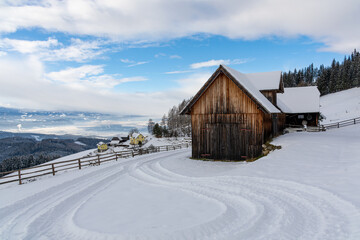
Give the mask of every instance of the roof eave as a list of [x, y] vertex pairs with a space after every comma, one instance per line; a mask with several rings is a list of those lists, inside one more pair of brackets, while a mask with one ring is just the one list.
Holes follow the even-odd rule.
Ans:
[[320, 113], [320, 111], [314, 111], [316, 112], [312, 111], [308, 111], [310, 112], [284, 112], [282, 113], [289, 114], [299, 114], [314, 113]]

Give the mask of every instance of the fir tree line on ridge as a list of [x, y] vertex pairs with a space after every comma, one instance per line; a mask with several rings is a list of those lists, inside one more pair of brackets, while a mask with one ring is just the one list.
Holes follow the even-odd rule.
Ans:
[[294, 71], [284, 72], [282, 75], [285, 87], [317, 86], [321, 94], [324, 95], [356, 87], [360, 87], [360, 53], [355, 50], [350, 56], [345, 56], [343, 61], [341, 63], [334, 58], [330, 66], [326, 67], [322, 65], [318, 68], [311, 64], [309, 66], [299, 70], [295, 69]]

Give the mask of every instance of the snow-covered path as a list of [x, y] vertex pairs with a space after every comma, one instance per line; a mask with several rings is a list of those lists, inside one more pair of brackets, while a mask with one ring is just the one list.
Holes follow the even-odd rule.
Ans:
[[61, 174], [54, 177], [47, 177], [28, 184], [0, 186], [0, 239], [287, 239], [360, 239], [360, 200], [359, 191], [360, 153], [359, 146], [360, 126], [354, 126], [325, 133], [298, 133], [285, 135], [276, 140], [284, 148], [252, 163], [232, 163], [196, 161], [188, 159], [191, 153], [189, 149], [151, 154]]

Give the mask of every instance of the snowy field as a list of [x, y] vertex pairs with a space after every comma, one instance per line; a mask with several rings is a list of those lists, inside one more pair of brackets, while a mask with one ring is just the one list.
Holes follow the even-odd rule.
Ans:
[[320, 112], [327, 118], [323, 120], [322, 124], [330, 123], [360, 117], [360, 88], [354, 88], [335, 93], [326, 95], [320, 98]]
[[284, 147], [252, 163], [241, 162], [237, 163], [213, 162], [190, 160], [190, 149], [158, 153], [126, 159], [76, 171], [62, 173], [53, 177], [45, 177], [24, 185], [0, 185], [0, 239], [277, 239], [342, 239], [360, 239], [360, 125], [352, 126], [319, 133], [308, 133], [304, 132], [288, 134], [275, 139], [274, 144]]

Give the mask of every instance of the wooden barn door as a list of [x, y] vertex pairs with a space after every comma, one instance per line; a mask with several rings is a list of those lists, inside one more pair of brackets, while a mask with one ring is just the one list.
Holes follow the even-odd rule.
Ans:
[[220, 123], [216, 124], [207, 124], [206, 129], [206, 151], [209, 155], [209, 158], [215, 159], [232, 160], [244, 160], [247, 156], [249, 140], [249, 131], [246, 131], [242, 126], [242, 124], [233, 124]]

